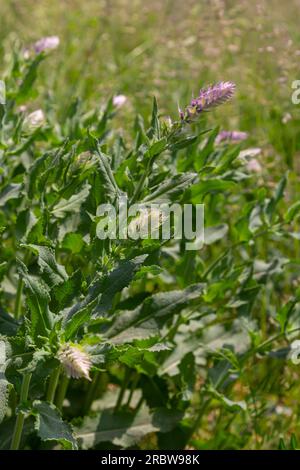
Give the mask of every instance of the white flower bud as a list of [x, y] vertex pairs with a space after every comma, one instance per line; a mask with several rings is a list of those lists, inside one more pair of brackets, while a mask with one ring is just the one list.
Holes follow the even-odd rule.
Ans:
[[24, 120], [23, 126], [23, 130], [26, 132], [32, 132], [41, 127], [45, 124], [46, 121], [45, 116], [42, 110], [40, 109], [29, 114]]
[[86, 378], [87, 380], [91, 380], [89, 374], [90, 369], [92, 364], [89, 355], [82, 350], [79, 346], [75, 346], [68, 344], [63, 345], [58, 353], [58, 357], [64, 368], [65, 374], [69, 377], [77, 379], [82, 378]]
[[118, 108], [122, 107], [126, 102], [127, 101], [127, 97], [124, 95], [120, 94], [113, 97], [113, 105]]

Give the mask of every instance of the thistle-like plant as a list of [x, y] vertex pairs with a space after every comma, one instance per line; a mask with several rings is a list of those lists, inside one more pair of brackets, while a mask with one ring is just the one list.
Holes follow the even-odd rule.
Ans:
[[[207, 445], [207, 435], [215, 447], [244, 446], [263, 441], [265, 426], [260, 427], [260, 415], [266, 412], [268, 417], [274, 407], [273, 378], [284, 376], [286, 367], [282, 360], [287, 348], [287, 339], [294, 327], [299, 293], [296, 288], [295, 264], [287, 262], [291, 248], [291, 227], [300, 210], [297, 202], [286, 211], [284, 195], [288, 177], [282, 177], [275, 189], [262, 178], [257, 181], [247, 166], [249, 151], [240, 152], [240, 146], [218, 145], [218, 129], [207, 131], [191, 124], [197, 121], [203, 112], [230, 99], [236, 87], [230, 81], [204, 88], [175, 121], [160, 117], [156, 100], [148, 123], [137, 115], [133, 135], [126, 139], [110, 123], [125, 102], [124, 96], [110, 99], [102, 108], [88, 109], [76, 98], [62, 118], [41, 99], [39, 112], [31, 104], [39, 63], [47, 57], [43, 52], [54, 47], [57, 41], [40, 42], [36, 55], [14, 54], [6, 83], [7, 97], [5, 105], [0, 105], [0, 282], [0, 447], [15, 449], [58, 445], [62, 448], [138, 447], [141, 441], [149, 447], [173, 448], [175, 436], [178, 447]], [[161, 214], [148, 206], [160, 202], [183, 206], [205, 204], [206, 215], [205, 242], [202, 250], [186, 251], [184, 239], [160, 239]], [[152, 239], [100, 239], [97, 235], [100, 205], [107, 204], [118, 210], [120, 200], [125, 197], [132, 203], [141, 202], [146, 208], [132, 223], [144, 228], [153, 212], [158, 235]], [[258, 372], [264, 385], [256, 403], [254, 389]], [[271, 396], [272, 410], [269, 405], [268, 378], [272, 371]], [[251, 433], [254, 418], [256, 431]]]

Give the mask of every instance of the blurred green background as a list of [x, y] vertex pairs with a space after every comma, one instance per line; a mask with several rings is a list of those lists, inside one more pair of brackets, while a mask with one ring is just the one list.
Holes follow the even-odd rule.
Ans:
[[1, 22], [1, 54], [5, 61], [15, 40], [21, 41], [24, 47], [42, 36], [57, 35], [62, 39], [60, 47], [43, 66], [44, 80], [39, 80], [39, 85], [46, 93], [47, 85], [54, 86], [54, 99], [60, 109], [76, 94], [89, 102], [103, 102], [110, 94], [125, 93], [129, 99], [126, 112], [148, 114], [152, 96], [156, 94], [162, 112], [177, 117], [177, 104], [184, 106], [193, 94], [197, 94], [201, 85], [220, 80], [231, 80], [236, 82], [238, 91], [236, 100], [225, 109], [214, 113], [213, 120], [226, 128], [250, 131], [253, 143], [264, 147], [276, 162], [276, 168], [282, 171], [287, 167], [299, 169], [299, 106], [293, 105], [291, 99], [293, 81], [300, 78], [300, 38], [299, 23], [300, 1], [260, 0], [252, 2], [241, 0], [154, 0], [147, 2], [140, 0], [89, 0], [84, 2], [77, 0], [23, 0], [0, 0]]

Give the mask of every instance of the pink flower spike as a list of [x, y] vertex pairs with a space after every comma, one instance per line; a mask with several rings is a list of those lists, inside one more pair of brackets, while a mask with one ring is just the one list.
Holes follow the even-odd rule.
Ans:
[[49, 50], [52, 50], [57, 48], [60, 42], [60, 40], [58, 36], [48, 36], [50, 37], [46, 37], [42, 38], [36, 42], [33, 46], [36, 54]]
[[248, 134], [247, 132], [237, 131], [221, 131], [218, 135], [216, 139], [216, 143], [220, 143], [224, 141], [237, 142], [239, 142], [247, 139], [248, 138]]

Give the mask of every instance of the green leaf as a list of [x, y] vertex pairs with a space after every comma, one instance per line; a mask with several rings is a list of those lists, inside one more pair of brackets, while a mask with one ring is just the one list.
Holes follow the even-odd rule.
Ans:
[[201, 298], [205, 284], [195, 284], [182, 291], [179, 290], [159, 293], [145, 299], [142, 305], [131, 311], [119, 312], [116, 314], [114, 323], [108, 330], [106, 334], [108, 338], [112, 338], [115, 343], [124, 343], [132, 341], [137, 336], [146, 338], [158, 332], [162, 322], [176, 314], [193, 302]]
[[56, 300], [58, 304], [58, 311], [64, 308], [70, 304], [74, 298], [76, 298], [81, 289], [82, 277], [81, 271], [77, 269], [64, 283], [60, 284], [55, 287], [53, 293]]
[[205, 165], [208, 158], [211, 154], [213, 151], [214, 147], [214, 143], [220, 129], [216, 128], [212, 130], [210, 135], [206, 141], [204, 146], [198, 154], [194, 164], [195, 166], [196, 171], [200, 171]]
[[247, 409], [247, 405], [245, 401], [235, 401], [228, 399], [228, 398], [211, 387], [209, 389], [209, 393], [215, 398], [219, 401], [223, 402], [222, 403], [228, 411], [235, 412], [246, 411]]
[[278, 184], [274, 195], [271, 199], [267, 205], [266, 209], [266, 213], [270, 220], [274, 216], [276, 208], [280, 200], [283, 198], [285, 189], [287, 184], [288, 173], [286, 173], [281, 179]]
[[136, 414], [123, 412], [116, 413], [112, 410], [108, 409], [99, 414], [94, 417], [86, 417], [81, 426], [75, 428], [75, 435], [78, 440], [80, 449], [90, 449], [102, 442], [111, 442], [115, 445], [126, 448], [136, 445], [145, 435], [155, 432], [161, 432], [163, 433], [171, 431], [182, 417], [182, 413], [175, 410], [171, 410], [162, 408], [158, 408], [151, 414], [147, 407], [143, 406]]
[[108, 155], [107, 155], [102, 152], [100, 147], [95, 138], [93, 144], [95, 148], [96, 154], [98, 158], [98, 166], [100, 175], [101, 182], [103, 186], [104, 194], [106, 200], [113, 202], [121, 192], [117, 184], [111, 168], [111, 161]]
[[286, 222], [288, 223], [292, 222], [295, 218], [299, 216], [300, 212], [300, 201], [296, 201], [292, 206], [290, 206], [284, 217]]
[[48, 305], [50, 298], [48, 287], [43, 281], [43, 280], [29, 274], [26, 266], [19, 260], [18, 263], [18, 272], [24, 282], [26, 298], [31, 314], [31, 331], [34, 336], [42, 335], [52, 328], [53, 322], [53, 316], [49, 309]]
[[38, 401], [33, 402], [33, 410], [36, 416], [35, 428], [39, 437], [44, 441], [57, 441], [62, 444], [65, 449], [77, 449], [77, 444], [76, 440], [73, 435], [70, 425], [62, 420], [61, 416], [59, 412], [55, 406], [46, 402]]
[[47, 160], [54, 156], [53, 152], [49, 152], [36, 159], [29, 169], [27, 176], [27, 185], [28, 189], [27, 193], [29, 198], [32, 199], [37, 192], [37, 197], [40, 197], [40, 193], [37, 189], [39, 181], [39, 178], [41, 174], [45, 169], [46, 164], [45, 166]]
[[32, 91], [34, 83], [37, 77], [37, 72], [39, 64], [44, 60], [45, 56], [44, 54], [38, 54], [31, 63], [22, 82], [18, 92], [17, 95], [16, 99], [18, 103], [23, 102], [29, 97]]
[[[130, 283], [139, 268], [147, 257], [147, 255], [142, 255], [130, 260], [122, 261], [119, 266], [105, 276], [97, 276], [90, 286], [86, 297], [84, 300], [77, 303], [66, 312], [63, 321], [66, 338], [68, 339], [74, 334], [75, 334], [79, 327], [90, 318], [89, 311], [94, 307], [93, 314], [94, 319], [107, 313], [112, 305], [114, 295], [119, 292]], [[98, 302], [96, 307], [96, 302]]]
[[144, 202], [150, 202], [154, 201], [159, 203], [177, 200], [184, 191], [193, 184], [194, 184], [198, 176], [196, 173], [185, 173], [176, 175], [171, 178], [164, 181], [158, 186], [156, 190], [144, 198]]
[[210, 245], [216, 242], [216, 241], [224, 239], [228, 231], [228, 225], [226, 224], [221, 224], [217, 226], [209, 227], [205, 228], [204, 237], [204, 242], [206, 245]]
[[153, 157], [157, 156], [162, 153], [165, 149], [167, 145], [167, 139], [165, 138], [163, 138], [153, 143], [149, 148], [147, 152], [147, 154], [149, 157]]
[[67, 233], [62, 242], [62, 247], [65, 249], [70, 250], [72, 253], [77, 254], [75, 253], [80, 253], [84, 245], [84, 242], [81, 234], [77, 233]]
[[150, 129], [147, 133], [148, 136], [151, 140], [154, 136], [155, 137], [158, 139], [160, 138], [160, 125], [158, 115], [158, 107], [156, 98], [154, 96], [153, 100], [153, 104], [151, 121], [151, 125]]
[[6, 203], [9, 200], [18, 198], [20, 195], [21, 184], [12, 183], [10, 184], [4, 188], [0, 194], [0, 207], [3, 207]]
[[115, 294], [122, 291], [126, 287], [127, 287], [134, 277], [136, 273], [147, 257], [147, 255], [141, 255], [131, 260], [127, 260], [120, 263], [118, 267], [106, 275], [101, 279], [100, 292], [101, 296], [99, 301], [96, 307], [93, 311], [93, 317], [95, 318], [101, 316], [109, 311], [112, 305]]
[[86, 184], [83, 189], [79, 192], [71, 196], [68, 200], [62, 199], [54, 206], [51, 212], [56, 218], [63, 218], [70, 214], [79, 213], [81, 206], [85, 201], [89, 195], [90, 185]]
[[13, 317], [7, 313], [0, 307], [0, 335], [11, 336], [15, 336], [20, 325], [19, 325], [18, 321], [13, 318], [15, 317]]
[[43, 222], [42, 218], [37, 218], [32, 210], [28, 209], [25, 209], [18, 214], [16, 226], [16, 234], [19, 240], [25, 243], [33, 243], [38, 242], [44, 239], [43, 232]]
[[230, 180], [214, 179], [210, 179], [208, 180], [200, 181], [199, 183], [194, 185], [188, 192], [188, 197], [192, 199], [193, 202], [198, 202], [198, 200], [202, 200], [207, 193], [214, 193], [221, 192], [234, 189], [236, 187], [236, 183]]
[[192, 136], [185, 137], [182, 139], [170, 144], [170, 149], [171, 151], [175, 151], [183, 149], [193, 144], [198, 140], [199, 136], [200, 135], [190, 135]]
[[41, 270], [41, 272], [45, 280], [50, 287], [51, 288], [65, 282], [68, 278], [67, 274], [64, 267], [56, 262], [55, 258], [54, 253], [51, 249], [45, 246], [41, 246], [33, 244], [22, 244], [21, 246], [25, 247], [31, 250], [38, 255], [38, 264]]

